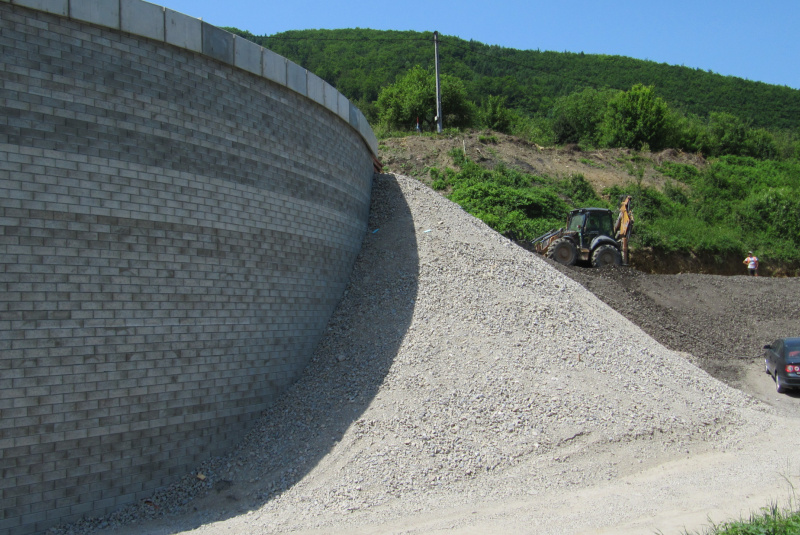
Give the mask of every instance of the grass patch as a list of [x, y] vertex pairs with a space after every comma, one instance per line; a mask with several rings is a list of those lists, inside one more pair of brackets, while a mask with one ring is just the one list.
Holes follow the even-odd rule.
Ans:
[[587, 166], [600, 169], [604, 169], [605, 165], [601, 164], [585, 158], [581, 158], [579, 161], [583, 164]]
[[800, 511], [787, 508], [783, 509], [774, 504], [768, 507], [762, 508], [760, 512], [751, 514], [749, 519], [741, 519], [737, 521], [729, 521], [718, 524], [713, 524], [699, 532], [692, 532], [684, 531], [684, 535], [800, 535]]

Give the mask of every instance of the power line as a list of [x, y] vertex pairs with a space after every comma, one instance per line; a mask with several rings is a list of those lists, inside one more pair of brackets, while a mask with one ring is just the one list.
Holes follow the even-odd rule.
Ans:
[[[543, 72], [541, 68], [531, 64], [513, 60], [498, 53], [507, 51], [512, 54], [541, 53], [541, 51], [525, 50], [489, 45], [475, 41], [466, 41], [457, 37], [443, 37], [440, 33], [438, 36], [440, 52], [449, 59], [456, 59], [454, 55], [447, 53], [447, 48], [442, 48], [443, 43], [448, 47], [465, 51], [474, 56], [480, 56], [505, 65], [533, 72]], [[390, 42], [395, 43], [399, 42], [408, 43], [429, 43], [435, 39], [432, 31], [430, 36], [422, 37], [411, 36], [397, 37], [371, 37], [367, 36], [355, 37], [333, 37], [293, 36], [277, 35], [260, 37], [265, 40], [304, 41], [324, 42], [328, 41], [373, 43]], [[601, 84], [597, 84], [590, 81], [569, 77], [569, 82], [578, 83], [580, 87], [599, 89], [607, 87]], [[497, 47], [497, 51], [485, 52], [479, 48], [494, 48]], [[462, 60], [467, 66], [475, 63]], [[308, 30], [293, 30], [301, 32]], [[337, 31], [335, 30], [321, 30], [325, 31]], [[371, 30], [377, 32], [382, 30]], [[560, 54], [554, 51], [553, 54]]]
[[[376, 43], [385, 42], [409, 42], [430, 43], [433, 39], [433, 34], [430, 38], [414, 37], [394, 38], [382, 37], [378, 38], [362, 37], [322, 37], [273, 35], [271, 36], [263, 36], [260, 38], [265, 40], [304, 41], [312, 41], [316, 42], [325, 41], [360, 42], [372, 42]], [[438, 35], [440, 46], [444, 42], [453, 47], [464, 50], [476, 55], [482, 56], [514, 66], [527, 69], [535, 70], [534, 66], [514, 61], [495, 54], [491, 54], [479, 51], [469, 45], [463, 45], [454, 39], [464, 40], [459, 38], [448, 38]], [[534, 52], [503, 47], [500, 49], [516, 52]], [[498, 46], [478, 43], [479, 46], [485, 47]]]

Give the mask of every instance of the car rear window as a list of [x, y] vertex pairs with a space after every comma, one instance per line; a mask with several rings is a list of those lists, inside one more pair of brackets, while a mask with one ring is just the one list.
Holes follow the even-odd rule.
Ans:
[[788, 363], [795, 363], [800, 362], [800, 345], [792, 345], [786, 344], [785, 351], [786, 359]]

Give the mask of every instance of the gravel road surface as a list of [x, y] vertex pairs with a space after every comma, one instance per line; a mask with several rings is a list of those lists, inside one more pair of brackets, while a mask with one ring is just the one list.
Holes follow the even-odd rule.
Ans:
[[[790, 484], [798, 484], [799, 396], [779, 396], [756, 359], [761, 345], [786, 332], [800, 333], [797, 308], [770, 314], [771, 295], [800, 304], [796, 280], [692, 275], [650, 276], [619, 268], [587, 273], [560, 267], [521, 249], [416, 180], [398, 175], [378, 175], [375, 179], [370, 227], [347, 291], [303, 377], [270, 410], [254, 420], [252, 430], [228, 457], [213, 459], [153, 498], [107, 517], [66, 526], [52, 533], [172, 534], [371, 533], [679, 533], [787, 500]], [[762, 308], [746, 307], [758, 298]]]

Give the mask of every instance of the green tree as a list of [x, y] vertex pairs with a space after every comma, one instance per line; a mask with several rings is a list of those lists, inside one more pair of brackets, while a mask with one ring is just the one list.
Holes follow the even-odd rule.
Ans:
[[711, 147], [706, 151], [715, 156], [724, 155], [741, 155], [745, 154], [748, 127], [743, 121], [733, 114], [722, 112], [711, 112], [709, 118], [709, 125], [708, 129], [710, 138]]
[[707, 125], [707, 121], [693, 114], [685, 115], [671, 109], [667, 121], [667, 135], [666, 146], [682, 150], [693, 153], [699, 153], [709, 154], [708, 149], [710, 145]]
[[780, 157], [780, 152], [774, 135], [765, 129], [759, 128], [748, 130], [745, 143], [746, 147], [746, 154], [753, 157], [761, 159], [776, 159]]
[[569, 143], [588, 142], [596, 145], [599, 135], [599, 129], [604, 117], [609, 101], [617, 92], [613, 90], [605, 90], [599, 91], [592, 88], [587, 88], [582, 91], [557, 99], [552, 111], [553, 123], [553, 132], [557, 143]]
[[[405, 74], [398, 77], [396, 82], [383, 88], [378, 95], [377, 108], [380, 123], [388, 128], [413, 129], [418, 119], [422, 128], [432, 129], [436, 123], [436, 104], [435, 75], [417, 65]], [[467, 99], [467, 94], [463, 83], [460, 79], [443, 73], [440, 78], [443, 120], [444, 126], [460, 128], [471, 126], [475, 114], [474, 107]]]
[[512, 122], [512, 117], [510, 112], [506, 106], [506, 97], [498, 95], [489, 95], [484, 101], [480, 110], [480, 119], [482, 126], [494, 130], [509, 134]]
[[646, 145], [653, 150], [659, 150], [664, 147], [669, 129], [667, 120], [669, 112], [668, 106], [664, 100], [656, 96], [653, 87], [636, 84], [629, 91], [619, 93], [610, 99], [601, 127], [602, 140], [605, 145], [613, 147], [627, 147], [639, 150]]

